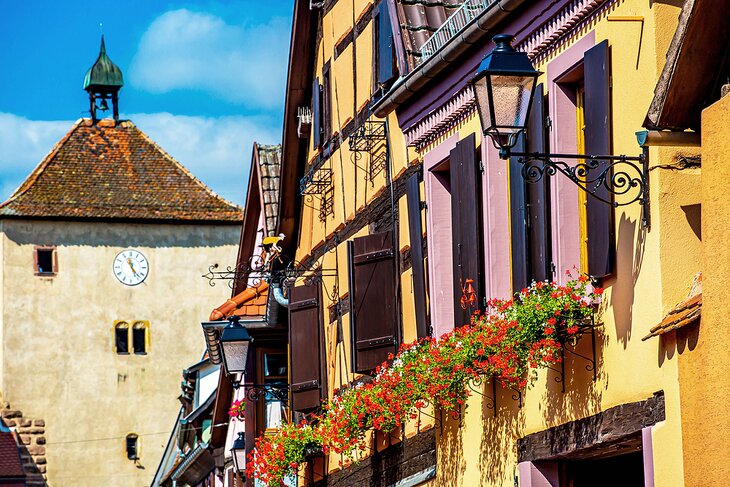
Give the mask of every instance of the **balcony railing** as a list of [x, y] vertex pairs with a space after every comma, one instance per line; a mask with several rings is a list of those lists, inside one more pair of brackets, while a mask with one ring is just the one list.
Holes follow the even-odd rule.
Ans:
[[499, 0], [465, 0], [463, 4], [446, 20], [420, 48], [421, 58], [421, 62], [425, 62], [431, 56], [444, 46], [446, 43], [486, 10], [497, 4]]

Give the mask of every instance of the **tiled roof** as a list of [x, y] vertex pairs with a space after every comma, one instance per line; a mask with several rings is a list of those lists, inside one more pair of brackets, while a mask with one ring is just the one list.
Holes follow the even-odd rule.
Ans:
[[15, 438], [15, 434], [9, 431], [0, 430], [0, 484], [5, 479], [13, 479], [25, 477], [21, 462], [19, 450]]
[[698, 274], [694, 282], [688, 298], [677, 305], [667, 314], [661, 322], [650, 329], [650, 333], [641, 339], [644, 340], [667, 333], [697, 322], [701, 318], [702, 298], [701, 274]]
[[264, 213], [266, 220], [266, 232], [267, 236], [272, 236], [275, 234], [278, 221], [279, 187], [281, 160], [281, 145], [264, 145], [256, 144], [256, 149], [258, 154], [259, 172], [261, 180], [261, 189], [263, 197], [263, 203]]
[[228, 222], [237, 223], [242, 220], [242, 210], [218, 196], [163, 150], [130, 121], [122, 121], [116, 124], [111, 120], [102, 120], [93, 125], [90, 119], [81, 119], [74, 125], [8, 200], [0, 206], [0, 217], [17, 217], [71, 219], [120, 219]]

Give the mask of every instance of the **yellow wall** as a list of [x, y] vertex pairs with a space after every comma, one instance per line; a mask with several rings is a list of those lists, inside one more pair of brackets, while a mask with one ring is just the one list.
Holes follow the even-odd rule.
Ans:
[[730, 225], [730, 212], [728, 212], [727, 189], [730, 182], [730, 168], [727, 163], [730, 152], [730, 134], [727, 121], [730, 116], [730, 97], [726, 96], [702, 112], [702, 176], [701, 180], [703, 235], [703, 260], [702, 317], [698, 336], [692, 332], [688, 337], [679, 336], [680, 345], [688, 348], [679, 357], [679, 376], [682, 389], [683, 441], [685, 468], [685, 486], [727, 486], [730, 471], [726, 446], [730, 443], [730, 430], [727, 426], [730, 400], [730, 382], [727, 378], [728, 348], [730, 341], [730, 329], [727, 324], [730, 308], [727, 292], [730, 278], [730, 251], [728, 245], [728, 229]]
[[[211, 264], [230, 265], [235, 259], [241, 226], [234, 225], [167, 225], [0, 220], [0, 293], [3, 336], [1, 397], [27, 416], [45, 419], [48, 482], [53, 486], [130, 486], [149, 485], [181, 404], [169, 392], [179, 389], [181, 370], [199, 361], [205, 348], [200, 331], [200, 322], [207, 320], [212, 308], [230, 296], [230, 289], [222, 281], [212, 288], [202, 276]], [[150, 346], [147, 355], [117, 355], [114, 350], [114, 320], [149, 320]], [[117, 254], [128, 247], [138, 249], [146, 256], [150, 266], [148, 278], [135, 288], [121, 285], [112, 274], [112, 262]], [[50, 278], [33, 276], [33, 244], [57, 244], [58, 275]], [[131, 432], [139, 435], [141, 469], [126, 458], [124, 437]]]

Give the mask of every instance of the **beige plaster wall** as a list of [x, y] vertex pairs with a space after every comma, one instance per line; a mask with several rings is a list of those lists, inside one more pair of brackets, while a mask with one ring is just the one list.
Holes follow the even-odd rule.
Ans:
[[[212, 308], [229, 297], [230, 290], [223, 281], [212, 287], [202, 276], [211, 264], [229, 265], [234, 261], [241, 228], [236, 225], [170, 225], [0, 220], [2, 327], [2, 399], [31, 416], [46, 418], [48, 480], [50, 486], [132, 486], [149, 485], [179, 408], [175, 393], [179, 388], [182, 370], [200, 359], [205, 347], [199, 323], [207, 319]], [[116, 355], [113, 343], [114, 320], [148, 320], [150, 324], [150, 347], [148, 355]], [[125, 248], [134, 248], [146, 255], [151, 269], [145, 282], [131, 288], [118, 282], [111, 271], [114, 257]], [[33, 275], [33, 245], [57, 245], [58, 273], [55, 277], [38, 277]], [[138, 433], [141, 459], [137, 465], [126, 459], [124, 438], [129, 433]]]

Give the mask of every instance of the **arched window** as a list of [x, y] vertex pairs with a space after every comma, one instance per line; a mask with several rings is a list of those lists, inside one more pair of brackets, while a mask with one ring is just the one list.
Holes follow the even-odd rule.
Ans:
[[117, 354], [129, 354], [129, 326], [127, 322], [121, 321], [117, 321], [114, 328], [115, 338], [115, 350]]
[[126, 436], [126, 452], [128, 460], [139, 460], [138, 441], [138, 435], [134, 433], [131, 433]]
[[132, 340], [133, 350], [135, 354], [146, 354], [148, 350], [149, 330], [149, 322], [143, 321], [138, 321], [134, 323], [132, 330]]

